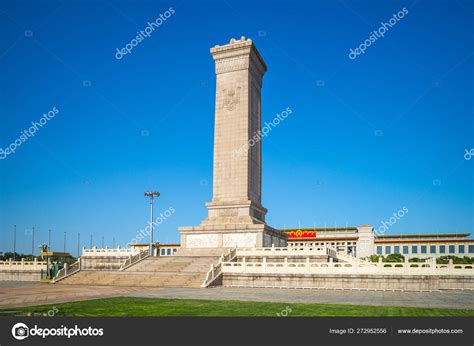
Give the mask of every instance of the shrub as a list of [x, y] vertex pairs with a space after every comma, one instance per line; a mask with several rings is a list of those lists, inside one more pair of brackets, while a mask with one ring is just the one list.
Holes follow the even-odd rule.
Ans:
[[448, 264], [450, 259], [454, 260], [453, 261], [453, 264], [470, 264], [474, 263], [474, 259], [471, 258], [467, 256], [461, 257], [449, 255], [447, 256], [443, 256], [436, 259], [436, 263], [439, 264]]
[[404, 256], [400, 254], [391, 254], [386, 257], [384, 262], [404, 262]]

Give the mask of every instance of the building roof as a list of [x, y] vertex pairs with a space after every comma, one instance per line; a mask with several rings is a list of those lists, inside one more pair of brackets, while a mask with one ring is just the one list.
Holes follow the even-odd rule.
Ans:
[[293, 232], [301, 230], [301, 231], [306, 232], [315, 231], [319, 232], [330, 231], [357, 231], [358, 228], [353, 226], [350, 226], [346, 227], [328, 227], [298, 228], [286, 228], [280, 231], [283, 231], [287, 233], [289, 232]]
[[[345, 227], [323, 227], [301, 228], [293, 228], [283, 229], [282, 231], [288, 234], [288, 240], [293, 241], [318, 240], [316, 239], [326, 240], [330, 240], [326, 237], [334, 236], [333, 232], [340, 232], [342, 233], [347, 232], [350, 234], [344, 235], [340, 235], [340, 240], [352, 240], [351, 236], [351, 232], [357, 232], [358, 228], [353, 226], [347, 226]], [[471, 241], [471, 239], [466, 239], [472, 234], [468, 233], [413, 233], [411, 234], [389, 234], [379, 235], [375, 234], [375, 242], [400, 241], [398, 242], [407, 241], [415, 241], [419, 240], [428, 241], [434, 241], [438, 239], [446, 240], [450, 237], [450, 240]], [[358, 227], [360, 227], [369, 225], [363, 225]]]
[[379, 239], [389, 239], [410, 238], [444, 238], [448, 237], [461, 238], [465, 238], [470, 236], [470, 233], [419, 233], [415, 234], [403, 234], [381, 235], [377, 235], [376, 238]]

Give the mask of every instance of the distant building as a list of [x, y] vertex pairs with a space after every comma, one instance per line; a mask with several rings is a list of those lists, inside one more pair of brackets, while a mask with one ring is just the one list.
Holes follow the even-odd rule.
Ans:
[[284, 229], [288, 236], [288, 247], [295, 247], [313, 246], [324, 245], [330, 245], [334, 247], [339, 251], [359, 257], [366, 257], [374, 254], [386, 256], [390, 254], [401, 254], [406, 257], [411, 258], [417, 257], [419, 258], [438, 257], [450, 255], [461, 257], [467, 256], [474, 257], [474, 239], [469, 238], [471, 233], [449, 233], [429, 234], [425, 233], [413, 234], [405, 234], [377, 235], [374, 231], [373, 227], [369, 225], [362, 225], [355, 227], [315, 228], [306, 228]]
[[[164, 244], [156, 243], [158, 244], [153, 244], [153, 255], [156, 256], [171, 256], [175, 254], [180, 247], [180, 244]], [[131, 247], [137, 249], [141, 250], [145, 250], [149, 248], [149, 244], [130, 244]]]
[[180, 247], [180, 244], [159, 244], [158, 247], [158, 256], [171, 256], [175, 254]]

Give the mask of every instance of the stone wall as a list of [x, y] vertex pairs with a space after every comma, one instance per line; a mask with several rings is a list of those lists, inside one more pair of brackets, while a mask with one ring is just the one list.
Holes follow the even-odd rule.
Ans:
[[0, 281], [40, 281], [41, 279], [41, 269], [40, 271], [36, 270], [30, 270], [32, 271], [27, 270], [3, 271], [4, 270], [0, 271]]
[[127, 258], [125, 257], [117, 257], [105, 256], [103, 257], [81, 257], [81, 270], [118, 270]]
[[256, 274], [234, 273], [223, 273], [223, 286], [252, 287], [300, 288], [341, 289], [384, 290], [419, 291], [444, 290], [460, 290], [465, 289], [474, 290], [474, 276], [460, 275], [371, 275], [351, 274], [320, 274], [316, 275], [296, 274]]

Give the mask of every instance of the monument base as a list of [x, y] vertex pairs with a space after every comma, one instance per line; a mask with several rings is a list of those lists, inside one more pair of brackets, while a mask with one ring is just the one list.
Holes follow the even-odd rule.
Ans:
[[205, 248], [210, 249], [240, 247], [269, 247], [273, 245], [277, 247], [286, 246], [287, 242], [287, 238], [286, 234], [280, 231], [276, 230], [265, 224], [226, 224], [224, 225], [204, 225], [189, 227], [180, 227], [181, 243], [181, 248]]

